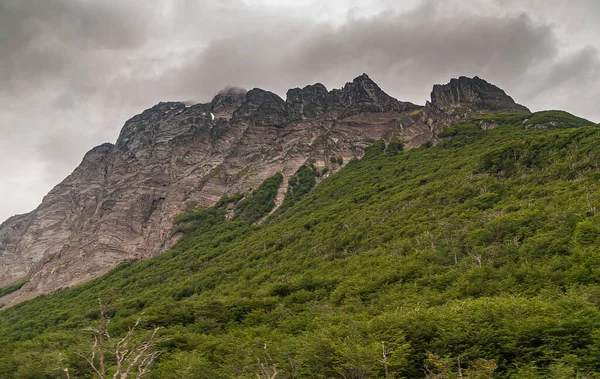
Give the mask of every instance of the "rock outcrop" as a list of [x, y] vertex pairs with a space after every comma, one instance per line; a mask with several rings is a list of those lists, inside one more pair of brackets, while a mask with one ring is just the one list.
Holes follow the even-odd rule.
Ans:
[[457, 79], [452, 79], [448, 84], [442, 85], [434, 85], [431, 95], [431, 104], [436, 107], [444, 109], [461, 106], [466, 107], [476, 111], [487, 111], [517, 113], [530, 113], [529, 109], [517, 103], [501, 89], [478, 77], [470, 78], [462, 76]]
[[344, 88], [329, 91], [320, 83], [302, 88], [291, 89], [287, 93], [287, 105], [289, 121], [311, 119], [322, 116], [329, 111], [342, 111], [341, 118], [362, 113], [406, 112], [420, 109], [424, 107], [407, 102], [401, 102], [385, 93], [368, 75], [364, 74], [345, 84]]
[[211, 102], [211, 109], [214, 117], [222, 117], [227, 115], [231, 115], [245, 100], [247, 91], [245, 89], [233, 87], [231, 87], [220, 91], [213, 99]]
[[407, 102], [401, 102], [385, 93], [380, 87], [365, 74], [363, 74], [347, 84], [340, 90], [333, 90], [332, 94], [337, 98], [340, 105], [345, 111], [344, 115], [355, 114], [365, 112], [403, 112], [417, 110], [423, 107]]
[[220, 92], [211, 102], [189, 106], [179, 102], [160, 103], [127, 121], [115, 144], [103, 144], [87, 152], [79, 167], [44, 198], [40, 206], [31, 213], [10, 218], [0, 226], [0, 288], [26, 279], [28, 283], [19, 290], [0, 299], [0, 303], [12, 304], [95, 278], [124, 261], [149, 258], [168, 248], [178, 237], [171, 234], [174, 217], [189, 205], [210, 206], [225, 194], [246, 192], [277, 172], [282, 172], [285, 178], [279, 196], [284, 194], [286, 181], [303, 164], [309, 160], [319, 167], [328, 166], [330, 174], [340, 168], [331, 158], [343, 157], [345, 162], [362, 155], [365, 147], [380, 139], [400, 139], [409, 147], [436, 139], [436, 135], [451, 119], [440, 107], [462, 103], [469, 98], [469, 104], [505, 109], [510, 97], [480, 79], [452, 81], [449, 86], [435, 87], [432, 102], [425, 107], [399, 101], [388, 95], [364, 73], [340, 89], [329, 91], [321, 83], [289, 90], [285, 101], [275, 94], [259, 89], [250, 90], [232, 89]]
[[256, 88], [254, 88], [247, 93], [244, 101], [233, 114], [234, 121], [251, 121], [256, 125], [265, 126], [272, 125], [281, 126], [287, 122], [287, 111], [285, 101], [275, 94], [271, 92]]
[[313, 85], [309, 85], [301, 89], [297, 88], [288, 90], [286, 96], [286, 101], [289, 117], [291, 121], [295, 121], [307, 119], [314, 119], [324, 115], [328, 110], [340, 108], [335, 97], [332, 93], [328, 92], [325, 86], [321, 82]]

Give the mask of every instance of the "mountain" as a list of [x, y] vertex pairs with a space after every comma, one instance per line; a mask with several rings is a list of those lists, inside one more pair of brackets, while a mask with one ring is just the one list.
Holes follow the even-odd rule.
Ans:
[[[141, 317], [135, 337], [143, 340], [158, 327], [158, 356], [149, 378], [267, 378], [331, 378], [490, 378], [593, 378], [599, 375], [600, 327], [600, 250], [600, 210], [598, 128], [588, 121], [560, 111], [520, 113], [440, 109], [435, 101], [418, 112], [446, 112], [448, 124], [432, 141], [407, 150], [396, 140], [380, 139], [364, 149], [361, 159], [344, 160], [343, 168], [330, 175], [316, 160], [303, 163], [287, 180], [277, 171], [248, 191], [222, 197], [211, 207], [188, 207], [174, 218], [174, 232], [183, 235], [172, 248], [148, 260], [122, 263], [107, 274], [78, 286], [15, 305], [0, 312], [0, 378], [64, 378], [65, 367], [73, 378], [94, 376], [83, 356], [94, 346], [93, 331], [105, 324], [113, 337], [104, 340], [107, 354]], [[104, 361], [109, 372], [116, 367], [114, 359]], [[362, 118], [383, 116], [362, 112]], [[130, 137], [123, 137], [119, 143], [131, 143]]]
[[342, 88], [329, 91], [321, 84], [288, 90], [286, 101], [271, 92], [256, 88], [249, 91], [234, 88], [220, 92], [210, 103], [188, 106], [179, 102], [160, 103], [126, 121], [115, 144], [106, 143], [91, 150], [72, 174], [50, 191], [37, 209], [30, 213], [10, 218], [0, 226], [0, 288], [19, 285], [20, 289], [0, 299], [2, 303], [11, 304], [95, 278], [124, 261], [149, 258], [170, 247], [180, 236], [171, 234], [174, 216], [193, 205], [211, 206], [224, 195], [246, 192], [277, 172], [282, 172], [284, 179], [276, 201], [281, 202], [289, 179], [301, 166], [309, 161], [321, 169], [327, 167], [330, 173], [336, 172], [346, 161], [362, 156], [365, 147], [380, 139], [401, 141], [409, 147], [434, 139], [448, 117], [436, 107], [423, 107], [399, 101], [388, 95], [364, 73]]

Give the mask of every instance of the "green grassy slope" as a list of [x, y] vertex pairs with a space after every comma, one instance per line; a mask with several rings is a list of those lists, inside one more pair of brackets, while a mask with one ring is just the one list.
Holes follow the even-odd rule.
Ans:
[[[395, 147], [386, 151], [383, 142], [370, 147], [363, 159], [355, 161], [311, 190], [317, 172], [305, 166], [290, 183], [297, 189], [284, 206], [259, 226], [253, 223], [269, 212], [280, 176], [272, 177], [249, 197], [224, 199], [215, 208], [191, 211], [179, 217], [178, 229], [187, 234], [172, 250], [148, 261], [122, 265], [108, 274], [85, 285], [21, 304], [0, 313], [0, 377], [39, 378], [65, 377], [60, 368], [68, 367], [73, 377], [91, 377], [91, 371], [75, 352], [85, 350], [91, 337], [82, 330], [98, 321], [97, 297], [110, 301], [111, 333], [119, 336], [142, 314], [143, 327], [163, 326], [162, 354], [150, 377], [162, 378], [254, 378], [259, 371], [258, 362], [277, 365], [278, 378], [342, 378], [419, 377], [445, 372], [443, 378], [456, 377], [459, 359], [463, 374], [470, 370], [473, 377], [484, 377], [495, 368], [494, 378], [553, 378], [600, 377], [600, 214], [600, 129], [567, 113], [552, 111], [526, 116], [482, 115], [445, 131], [445, 141], [434, 147], [403, 151]], [[485, 119], [500, 126], [484, 132], [477, 125]], [[233, 211], [235, 215], [227, 222], [224, 215]]]

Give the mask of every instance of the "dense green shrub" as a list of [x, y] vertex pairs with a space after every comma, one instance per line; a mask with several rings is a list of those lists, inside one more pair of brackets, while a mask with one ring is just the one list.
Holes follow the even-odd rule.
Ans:
[[395, 139], [394, 139], [389, 142], [389, 143], [386, 149], [387, 154], [392, 155], [396, 155], [404, 151], [404, 147], [403, 143]]

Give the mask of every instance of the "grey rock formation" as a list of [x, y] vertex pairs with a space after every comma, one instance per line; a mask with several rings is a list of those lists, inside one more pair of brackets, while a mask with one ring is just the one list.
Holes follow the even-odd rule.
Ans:
[[431, 105], [442, 109], [446, 108], [462, 106], [475, 110], [516, 113], [530, 113], [529, 109], [517, 103], [501, 89], [478, 77], [470, 78], [462, 76], [457, 79], [452, 79], [448, 84], [442, 85], [435, 85], [431, 94]]
[[288, 91], [286, 101], [290, 120], [304, 120], [319, 117], [332, 110], [342, 111], [341, 118], [362, 113], [403, 112], [418, 110], [424, 107], [407, 102], [401, 102], [385, 93], [367, 74], [363, 74], [347, 84], [342, 88], [333, 90], [328, 92], [324, 85], [319, 83], [301, 88], [296, 88]]
[[256, 88], [254, 88], [247, 93], [244, 101], [241, 105], [233, 114], [233, 118], [235, 122], [244, 121], [252, 121], [254, 124], [263, 126], [276, 125], [280, 126], [287, 122], [287, 111], [285, 101], [275, 94], [271, 92]]
[[286, 103], [290, 120], [296, 120], [313, 119], [321, 116], [326, 113], [329, 109], [335, 109], [339, 108], [336, 97], [329, 92], [323, 84], [319, 83], [307, 86], [301, 89], [297, 88], [288, 90], [286, 96]]
[[228, 114], [232, 114], [245, 100], [247, 91], [243, 89], [239, 88], [234, 88], [226, 90], [220, 92], [215, 96], [211, 102], [211, 111], [218, 116], [222, 116], [223, 113]]
[[408, 102], [401, 102], [385, 93], [380, 87], [365, 74], [363, 74], [347, 84], [342, 89], [331, 91], [337, 98], [342, 107], [346, 109], [345, 115], [366, 112], [402, 112], [420, 109], [421, 107]]
[[[343, 157], [345, 162], [362, 155], [365, 147], [379, 140], [401, 139], [409, 148], [434, 139], [451, 118], [430, 103], [425, 108], [399, 101], [386, 94], [365, 74], [337, 90], [329, 91], [321, 84], [288, 91], [287, 102], [270, 92], [258, 89], [220, 92], [210, 103], [188, 106], [179, 102], [160, 103], [127, 121], [114, 145], [109, 143], [98, 146], [86, 154], [78, 168], [45, 196], [39, 207], [31, 213], [12, 217], [0, 225], [0, 289], [23, 279], [29, 282], [19, 290], [2, 298], [0, 302], [9, 305], [98, 277], [123, 261], [149, 258], [170, 247], [179, 237], [171, 235], [174, 217], [189, 205], [210, 206], [225, 194], [246, 192], [277, 172], [282, 172], [285, 178], [277, 201], [282, 200], [287, 180], [301, 165], [310, 160], [318, 167], [329, 166], [331, 157]], [[332, 165], [329, 173], [340, 168]]]

